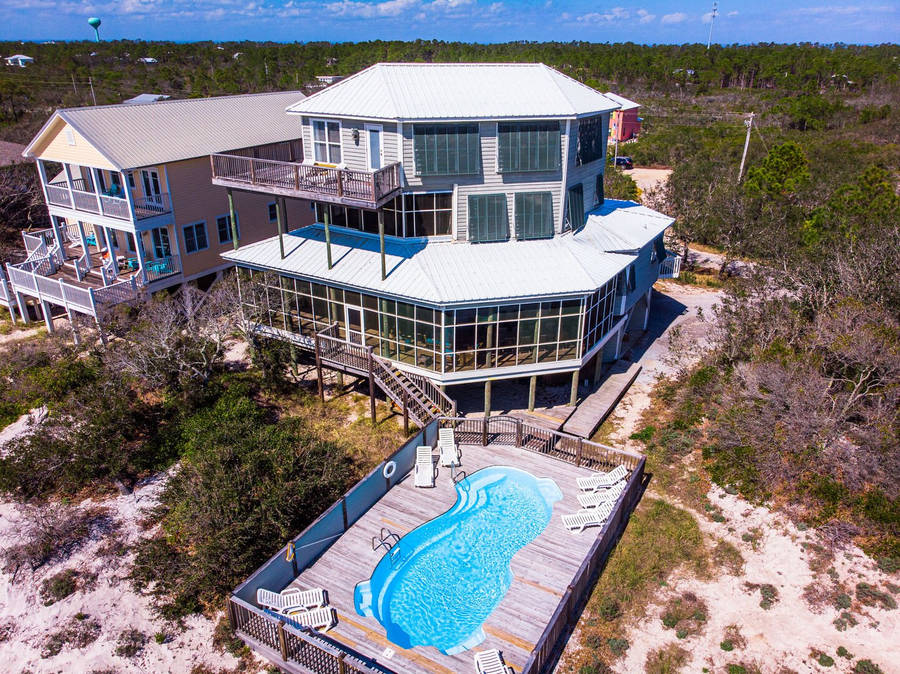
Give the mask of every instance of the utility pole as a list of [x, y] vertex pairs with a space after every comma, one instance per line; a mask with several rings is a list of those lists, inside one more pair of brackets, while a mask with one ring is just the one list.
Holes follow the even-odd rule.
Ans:
[[738, 182], [740, 182], [744, 168], [749, 145], [753, 121], [755, 114], [751, 112], [748, 119], [743, 122], [747, 128], [747, 130], [742, 157], [739, 169]]
[[713, 26], [714, 21], [718, 14], [717, 7], [717, 0], [713, 4], [713, 8], [710, 17], [710, 25], [709, 29], [707, 47], [707, 51], [709, 51], [711, 43], [711, 37]]
[[89, 82], [92, 99], [93, 101], [93, 105], [96, 106], [97, 104], [94, 90], [92, 81], [92, 77], [89, 77]]
[[74, 73], [71, 74], [71, 75], [74, 93], [77, 95], [77, 89], [76, 82], [74, 77]]

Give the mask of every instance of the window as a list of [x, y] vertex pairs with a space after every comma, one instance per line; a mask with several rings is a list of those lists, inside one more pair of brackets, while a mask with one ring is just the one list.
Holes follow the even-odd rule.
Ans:
[[498, 171], [503, 172], [557, 171], [561, 165], [560, 130], [558, 121], [550, 123], [498, 123]]
[[595, 205], [602, 205], [604, 202], [604, 175], [605, 174], [601, 173], [596, 176], [595, 193]]
[[135, 181], [134, 174], [132, 173], [128, 173], [127, 176], [128, 184], [131, 189], [135, 189]]
[[439, 175], [467, 175], [478, 174], [481, 169], [480, 144], [478, 124], [455, 125], [444, 124], [442, 125], [414, 125], [414, 154], [416, 175], [422, 176]]
[[275, 202], [272, 202], [267, 205], [269, 222], [272, 223], [277, 222], [277, 207]]
[[[227, 243], [232, 241], [231, 219], [230, 214], [225, 214], [227, 215], [219, 216], [216, 220], [219, 243], [222, 244]], [[239, 217], [236, 222], [237, 236], [240, 240], [239, 223]]]
[[336, 164], [340, 164], [342, 160], [341, 143], [341, 130], [340, 123], [336, 121], [313, 120], [313, 138], [314, 158], [316, 162]]
[[601, 159], [605, 153], [603, 119], [602, 114], [592, 117], [579, 120], [578, 125], [576, 160], [576, 165], [583, 165]]
[[509, 239], [507, 203], [506, 194], [489, 194], [487, 195], [469, 195], [468, 200], [468, 217], [469, 239], [474, 242], [484, 242], [501, 241]]
[[191, 224], [184, 226], [183, 230], [185, 243], [186, 252], [190, 254], [207, 248], [208, 246], [206, 227], [206, 222], [200, 222]]
[[654, 241], [654, 247], [653, 251], [655, 254], [656, 260], [653, 260], [651, 255], [651, 262], [660, 262], [664, 261], [667, 256], [663, 236], [661, 233]]
[[515, 193], [515, 223], [517, 239], [533, 239], [548, 238], [553, 236], [552, 192], [547, 192]]
[[406, 209], [406, 218], [405, 237], [425, 237], [447, 235], [451, 234], [452, 204], [452, 193], [448, 192], [403, 195], [407, 202]]
[[73, 146], [76, 144], [74, 133], [71, 127], [67, 126], [65, 129], [65, 134], [68, 145]]
[[119, 248], [116, 231], [112, 229], [107, 229], [106, 231], [111, 247], [115, 249]]
[[151, 235], [154, 248], [154, 255], [156, 259], [161, 259], [171, 255], [168, 228], [155, 228], [151, 231]]
[[134, 236], [131, 232], [126, 232], [126, 238], [127, 250], [132, 253], [136, 252], [136, 245]]
[[567, 223], [569, 228], [574, 230], [580, 228], [584, 223], [584, 208], [583, 187], [580, 183], [568, 189], [567, 196]]

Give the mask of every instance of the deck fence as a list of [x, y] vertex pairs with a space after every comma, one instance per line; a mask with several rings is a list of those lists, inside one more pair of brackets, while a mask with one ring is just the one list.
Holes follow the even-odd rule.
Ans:
[[[257, 588], [281, 590], [305, 570], [413, 468], [415, 460], [415, 448], [420, 445], [436, 446], [439, 427], [454, 427], [458, 443], [470, 445], [508, 444], [581, 466], [602, 469], [622, 464], [631, 470], [625, 491], [560, 602], [523, 670], [523, 674], [547, 674], [552, 670], [598, 575], [640, 497], [643, 479], [644, 461], [643, 456], [534, 426], [514, 417], [497, 416], [486, 418], [440, 417], [431, 421], [322, 514], [308, 527], [236, 588], [229, 600], [229, 615], [234, 632], [251, 646], [289, 672], [304, 673], [364, 674], [390, 672], [374, 662], [340, 643], [312, 631], [298, 629], [255, 605]], [[390, 480], [383, 476], [384, 467], [391, 460], [398, 466]], [[286, 557], [290, 547], [295, 551], [291, 562]]]

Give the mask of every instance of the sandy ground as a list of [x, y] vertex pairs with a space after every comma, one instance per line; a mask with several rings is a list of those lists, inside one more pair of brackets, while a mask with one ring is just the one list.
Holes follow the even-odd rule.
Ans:
[[635, 181], [642, 192], [644, 192], [665, 182], [672, 173], [672, 169], [659, 169], [638, 167], [633, 168], [635, 169], [623, 171], [626, 175], [628, 175]]
[[[185, 619], [183, 628], [166, 623], [154, 615], [148, 598], [136, 594], [126, 578], [132, 563], [131, 555], [120, 557], [103, 554], [100, 550], [113, 539], [126, 545], [133, 543], [143, 533], [138, 524], [147, 509], [154, 505], [166, 478], [164, 473], [142, 484], [130, 494], [99, 502], [119, 524], [118, 532], [112, 535], [96, 535], [91, 537], [66, 560], [47, 564], [36, 571], [20, 570], [14, 582], [9, 573], [0, 573], [0, 625], [10, 629], [5, 640], [0, 641], [0, 672], [88, 672], [99, 670], [122, 672], [188, 672], [197, 664], [233, 668], [238, 661], [228, 654], [217, 652], [212, 645], [213, 621], [198, 615]], [[82, 649], [64, 648], [57, 656], [41, 659], [41, 650], [47, 636], [72, 619], [79, 611], [99, 620], [102, 626], [98, 639]], [[66, 569], [75, 569], [81, 574], [97, 574], [91, 585], [49, 606], [43, 606], [38, 590], [42, 580]], [[16, 542], [22, 515], [12, 503], [0, 501], [0, 549]], [[142, 653], [130, 658], [115, 655], [116, 643], [121, 631], [134, 628], [149, 637]], [[157, 644], [153, 636], [160, 631], [168, 635], [165, 643]]]

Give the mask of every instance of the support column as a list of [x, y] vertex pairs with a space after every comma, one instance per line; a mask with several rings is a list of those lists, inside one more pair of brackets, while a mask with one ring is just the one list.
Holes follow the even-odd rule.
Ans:
[[139, 231], [135, 231], [134, 234], [136, 253], [138, 259], [139, 267], [143, 285], [146, 285], [148, 281], [146, 269], [146, 258], [143, 245], [143, 233]]
[[484, 415], [486, 419], [491, 416], [491, 396], [492, 380], [489, 379], [485, 381], [484, 390]]
[[283, 221], [284, 215], [282, 211], [282, 204], [280, 199], [276, 197], [275, 203], [276, 213], [277, 232], [279, 241], [280, 258], [285, 259], [285, 254], [283, 236], [284, 227], [283, 226]]
[[384, 217], [383, 210], [378, 210], [377, 215], [379, 235], [381, 266], [381, 274], [382, 280], [386, 280], [386, 267], [385, 244], [385, 238]]
[[601, 348], [595, 356], [595, 363], [593, 380], [593, 384], [596, 386], [598, 383], [602, 374], [603, 358], [603, 349]]
[[51, 216], [51, 225], [56, 240], [60, 250], [60, 262], [64, 262], [67, 258], [64, 246], [64, 242], [59, 225], [58, 216]]
[[532, 375], [529, 379], [528, 409], [528, 411], [533, 411], [535, 407], [536, 388], [537, 380], [537, 375]]
[[580, 370], [576, 370], [572, 372], [571, 386], [569, 406], [575, 406], [577, 402], [578, 398], [578, 385]]
[[370, 403], [370, 414], [372, 425], [375, 426], [377, 422], [376, 419], [376, 411], [375, 388], [374, 378], [373, 355], [373, 347], [369, 346], [367, 350], [368, 379]]
[[645, 316], [643, 322], [643, 330], [646, 331], [648, 326], [650, 306], [652, 291], [651, 287], [647, 292], [645, 300], [646, 300]]
[[[79, 234], [83, 249], [83, 253], [86, 258], [86, 261], [88, 269], [91, 267], [91, 259], [90, 254], [88, 250], [88, 245], [85, 232], [84, 225], [82, 221], [78, 220], [77, 223]], [[95, 238], [96, 240], [96, 233]]]
[[26, 325], [30, 323], [30, 321], [27, 310], [27, 305], [24, 297], [20, 292], [15, 292], [16, 302], [24, 324]]
[[227, 196], [233, 247], [235, 251], [239, 248], [239, 234], [237, 224], [237, 215], [232, 191], [229, 187], [227, 190]]
[[323, 216], [326, 247], [327, 259], [327, 266], [329, 270], [333, 267], [331, 246], [330, 229], [329, 223], [330, 219], [330, 209], [326, 206]]
[[616, 339], [615, 346], [614, 360], [618, 360], [620, 356], [621, 352], [621, 348], [624, 336], [625, 331], [627, 326], [630, 322], [630, 314], [627, 314], [625, 320], [623, 320], [622, 324], [615, 339]]
[[53, 333], [54, 329], [50, 307], [50, 303], [44, 300], [40, 300], [40, 303], [46, 327], [47, 327], [48, 333]]

